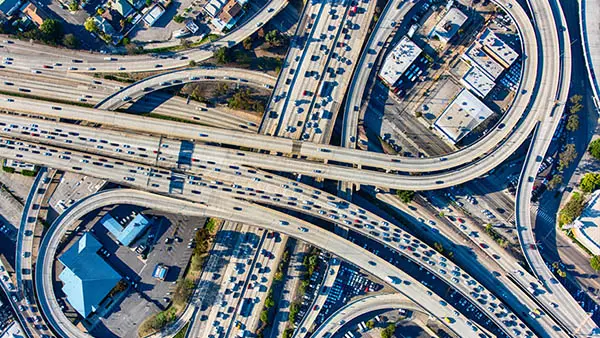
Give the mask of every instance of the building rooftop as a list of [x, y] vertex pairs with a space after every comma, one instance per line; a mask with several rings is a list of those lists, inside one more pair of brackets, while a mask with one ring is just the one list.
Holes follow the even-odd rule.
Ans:
[[600, 255], [600, 226], [599, 228], [600, 220], [600, 190], [593, 193], [580, 217], [576, 220], [572, 226], [574, 230], [576, 238], [589, 250], [591, 251], [593, 255]]
[[504, 70], [504, 67], [486, 53], [484, 51], [481, 44], [480, 45], [477, 41], [472, 44], [462, 56], [463, 59], [468, 62], [473, 66], [477, 66], [490, 77], [495, 80], [501, 75]]
[[8, 16], [12, 15], [14, 11], [18, 8], [19, 2], [18, 0], [0, 0], [0, 12], [7, 16]]
[[204, 11], [212, 17], [217, 17], [217, 16], [225, 4], [227, 0], [211, 0], [203, 7]]
[[436, 37], [445, 43], [446, 43], [456, 34], [463, 24], [467, 21], [468, 17], [461, 11], [457, 8], [453, 7], [445, 14], [441, 20], [437, 23], [429, 34], [430, 38]]
[[145, 23], [149, 26], [151, 26], [162, 16], [165, 11], [163, 7], [158, 4], [155, 4], [152, 8], [152, 9], [147, 12], [144, 16], [143, 19]]
[[130, 14], [133, 9], [133, 6], [126, 0], [113, 0], [112, 3], [112, 8], [118, 12], [121, 16], [126, 17]]
[[86, 233], [57, 259], [66, 267], [59, 275], [59, 279], [64, 283], [62, 289], [67, 296], [69, 302], [77, 312], [85, 318], [97, 310], [100, 303], [118, 282], [120, 281], [121, 277], [111, 266], [96, 253], [102, 246], [94, 236], [90, 233]]
[[413, 62], [418, 58], [422, 51], [422, 49], [418, 46], [405, 35], [401, 40], [387, 56], [382, 65], [379, 76], [388, 86], [392, 87]]
[[495, 81], [479, 69], [479, 67], [471, 67], [465, 74], [461, 79], [461, 83], [468, 89], [474, 93], [481, 98], [485, 98], [495, 85]]
[[219, 15], [219, 19], [224, 22], [228, 23], [243, 10], [240, 4], [235, 0], [229, 0], [222, 9], [220, 14]]
[[467, 135], [494, 112], [490, 109], [473, 94], [464, 88], [447, 107], [434, 123], [435, 129], [443, 135], [448, 140], [455, 144]]
[[112, 233], [121, 244], [128, 246], [147, 228], [150, 223], [148, 219], [143, 214], [136, 214], [134, 218], [129, 221], [127, 218], [115, 218], [109, 213], [104, 216], [100, 221], [100, 222], [108, 231]]
[[22, 10], [23, 14], [25, 14], [31, 21], [35, 23], [38, 27], [42, 25], [43, 21], [48, 17], [45, 13], [39, 10], [39, 8], [32, 3], [28, 3]]
[[26, 337], [26, 335], [19, 322], [18, 321], [14, 321], [0, 334], [0, 338], [22, 338]]
[[507, 44], [496, 35], [493, 31], [488, 28], [486, 28], [480, 36], [479, 41], [483, 47], [483, 50], [487, 53], [505, 68], [509, 68], [516, 60], [519, 56], [519, 54]]

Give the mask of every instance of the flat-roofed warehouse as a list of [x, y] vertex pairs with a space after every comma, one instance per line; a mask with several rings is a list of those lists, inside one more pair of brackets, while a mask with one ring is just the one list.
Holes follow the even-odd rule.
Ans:
[[501, 75], [505, 68], [493, 58], [486, 53], [483, 48], [481, 44], [476, 40], [467, 50], [462, 56], [462, 59], [466, 61], [473, 66], [477, 66], [478, 67], [491, 78], [495, 80]]
[[433, 38], [437, 37], [438, 39], [446, 44], [450, 40], [451, 40], [458, 31], [467, 20], [468, 18], [464, 13], [455, 7], [454, 7], [447, 11], [447, 13], [443, 17], [433, 28], [429, 33], [429, 37]]
[[446, 108], [442, 114], [434, 123], [434, 129], [438, 131], [442, 136], [453, 144], [456, 144], [489, 117], [494, 112], [490, 109], [473, 94], [464, 88]]
[[383, 82], [390, 87], [393, 87], [394, 85], [414, 61], [418, 58], [422, 51], [422, 49], [418, 46], [405, 35], [401, 40], [387, 56], [382, 65], [379, 75]]
[[483, 50], [492, 57], [505, 68], [509, 68], [517, 59], [520, 55], [505, 42], [496, 35], [493, 31], [488, 28], [486, 28], [480, 36], [479, 41], [483, 47]]
[[495, 85], [495, 81], [491, 78], [478, 67], [473, 66], [469, 69], [461, 79], [461, 83], [468, 89], [474, 93], [481, 98], [485, 98]]

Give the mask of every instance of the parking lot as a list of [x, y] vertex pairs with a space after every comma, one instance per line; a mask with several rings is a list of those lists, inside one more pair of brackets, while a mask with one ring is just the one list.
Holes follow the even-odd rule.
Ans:
[[[188, 244], [194, 238], [195, 230], [204, 224], [204, 218], [155, 213], [150, 210], [141, 212], [152, 222], [148, 228], [128, 247], [119, 244], [99, 221], [107, 212], [123, 214], [134, 210], [143, 211], [132, 206], [117, 206], [114, 211], [107, 207], [94, 215], [90, 215], [81, 224], [70, 242], [75, 242], [86, 231], [91, 231], [103, 246], [99, 253], [128, 283], [129, 287], [125, 292], [116, 295], [114, 301], [102, 303], [110, 303], [109, 309], [102, 308], [84, 322], [96, 337], [137, 337], [137, 328], [148, 316], [165, 308], [168, 303], [165, 298], [169, 298], [177, 280], [183, 273], [193, 251]], [[153, 271], [158, 262], [168, 266], [169, 270], [164, 281], [152, 277]], [[74, 313], [70, 310], [60, 289], [63, 283], [57, 282], [55, 288], [59, 302], [67, 306], [68, 317], [75, 317]], [[147, 255], [145, 259], [134, 249], [141, 244], [145, 245]], [[62, 267], [56, 270], [57, 275], [62, 271]], [[169, 244], [165, 242], [170, 237]]]

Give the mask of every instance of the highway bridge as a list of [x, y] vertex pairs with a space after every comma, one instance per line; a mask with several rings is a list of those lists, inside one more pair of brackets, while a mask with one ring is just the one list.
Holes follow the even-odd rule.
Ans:
[[[116, 204], [130, 204], [167, 212], [173, 212], [186, 215], [217, 217], [250, 224], [286, 234], [327, 250], [340, 257], [349, 261], [363, 269], [369, 269], [374, 275], [383, 280], [395, 280], [391, 285], [409, 299], [419, 302], [425, 311], [439, 319], [448, 316], [456, 321], [447, 325], [451, 331], [463, 333], [461, 335], [477, 337], [467, 319], [435, 295], [428, 295], [425, 287], [406, 273], [399, 270], [381, 258], [351, 243], [332, 242], [330, 233], [311, 224], [279, 212], [265, 209], [257, 205], [228, 199], [214, 199], [210, 202], [192, 203], [130, 189], [121, 189], [101, 192], [77, 202], [57, 219], [44, 239], [41, 247], [36, 270], [36, 286], [42, 308], [49, 321], [63, 337], [87, 337], [68, 320], [59, 308], [52, 290], [52, 268], [58, 244], [67, 231], [74, 226], [74, 222], [99, 207]], [[282, 220], [289, 223], [284, 226], [279, 225]], [[242, 208], [245, 212], [236, 212], [236, 208]], [[309, 231], [302, 231], [303, 227]]]

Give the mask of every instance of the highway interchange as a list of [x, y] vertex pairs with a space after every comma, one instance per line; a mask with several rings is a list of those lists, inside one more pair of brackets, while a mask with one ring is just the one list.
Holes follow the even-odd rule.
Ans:
[[[0, 154], [4, 157], [45, 165], [61, 170], [79, 172], [152, 192], [128, 191], [100, 193], [73, 206], [53, 226], [51, 236], [45, 236], [36, 273], [39, 300], [51, 325], [60, 335], [74, 337], [83, 336], [62, 314], [51, 291], [53, 247], [75, 219], [105, 203], [124, 202], [165, 210], [182, 208], [184, 213], [209, 215], [278, 231], [323, 248], [373, 273], [410, 298], [416, 298], [424, 310], [440, 319], [447, 317], [457, 320], [448, 327], [459, 335], [474, 335], [474, 326], [447, 304], [441, 305], [420, 283], [375, 255], [340, 238], [333, 248], [325, 230], [262, 205], [293, 210], [335, 223], [390, 247], [399, 254], [421, 265], [458, 290], [510, 336], [527, 334], [499, 319], [511, 315], [511, 310], [499, 310], [500, 303], [478, 300], [497, 298], [463, 271], [458, 283], [446, 271], [461, 271], [449, 261], [446, 269], [432, 268], [431, 263], [438, 254], [400, 228], [361, 208], [310, 186], [253, 168], [397, 189], [427, 190], [453, 186], [480, 176], [500, 164], [534, 132], [534, 136], [520, 182], [517, 203], [517, 226], [523, 250], [535, 274], [550, 294], [526, 296], [533, 298], [551, 297], [540, 305], [555, 314], [533, 321], [514, 312], [541, 336], [572, 334], [577, 330], [591, 333], [596, 326], [589, 320], [579, 327], [585, 314], [561, 285], [554, 282], [535, 245], [529, 211], [530, 196], [535, 176], [561, 115], [559, 111], [566, 101], [570, 76], [569, 34], [555, 22], [562, 14], [558, 2], [528, 1], [533, 20], [513, 1], [498, 2], [514, 19], [520, 32], [524, 58], [522, 81], [513, 105], [496, 127], [475, 144], [439, 158], [403, 158], [354, 150], [361, 101], [372, 63], [382, 49], [367, 43], [367, 50], [374, 49], [375, 53], [364, 52], [356, 67], [357, 52], [338, 43], [351, 6], [310, 3], [303, 15], [309, 40], [322, 31], [333, 31], [324, 45], [312, 42], [302, 49], [293, 47], [286, 57], [286, 66], [276, 82], [266, 75], [218, 68], [202, 68], [164, 73], [123, 88], [117, 88], [94, 100], [96, 109], [6, 95], [0, 96], [1, 122]], [[156, 90], [192, 81], [216, 80], [243, 82], [270, 89], [275, 86], [273, 97], [279, 96], [267, 109], [260, 130], [263, 135], [153, 119], [110, 111]], [[175, 68], [186, 64], [190, 59], [203, 60], [212, 56], [212, 46], [165, 59], [142, 57], [120, 57], [114, 62], [86, 54], [56, 55], [46, 46], [25, 59], [27, 43], [18, 42], [4, 46], [16, 70], [34, 70], [42, 64], [63, 62], [50, 72], [125, 72]], [[330, 67], [336, 70], [347, 56], [350, 62], [349, 75], [356, 69], [344, 115], [342, 145], [348, 149], [318, 143], [329, 142], [334, 119], [316, 118], [325, 132], [304, 132], [304, 125], [315, 108], [315, 98], [298, 105], [304, 96], [316, 96]], [[390, 18], [403, 17], [415, 1], [394, 1], [370, 41], [386, 40], [391, 33]], [[371, 1], [346, 26], [368, 24], [373, 7]], [[331, 96], [343, 96], [321, 105], [329, 111], [339, 109], [332, 102], [342, 102], [347, 83], [334, 89]], [[102, 129], [52, 121], [53, 118], [87, 121], [102, 124]], [[227, 38], [237, 43], [250, 33], [241, 29]], [[511, 301], [510, 309], [537, 305], [524, 298], [520, 304]], [[257, 152], [220, 148], [222, 144], [261, 150]], [[285, 4], [274, 0], [267, 5], [278, 12]], [[302, 62], [312, 55], [321, 55], [319, 62]], [[511, 263], [502, 268], [511, 274], [515, 266]], [[332, 60], [330, 54], [339, 49], [339, 58]], [[246, 25], [265, 20], [259, 15]], [[328, 20], [319, 20], [322, 13], [329, 13]], [[31, 247], [31, 241], [22, 239], [26, 249]], [[269, 111], [277, 111], [276, 118], [269, 118]], [[16, 87], [36, 86], [34, 81]], [[31, 267], [31, 260], [26, 258], [22, 264]], [[26, 224], [31, 215], [26, 207]], [[22, 226], [19, 233], [23, 232], [32, 230]], [[148, 66], [150, 60], [161, 63]], [[416, 242], [415, 250], [406, 250]], [[159, 195], [175, 196], [177, 200]]]

